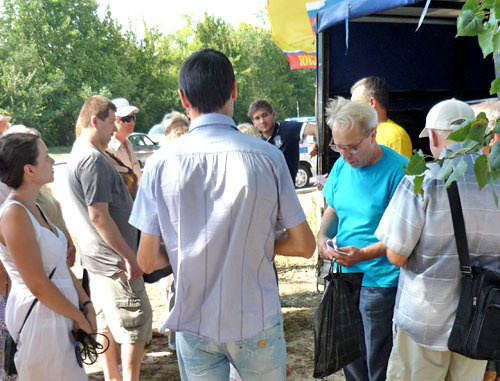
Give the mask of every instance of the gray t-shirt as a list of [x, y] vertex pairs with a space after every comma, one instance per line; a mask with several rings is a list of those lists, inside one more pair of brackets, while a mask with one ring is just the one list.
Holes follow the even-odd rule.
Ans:
[[133, 251], [137, 252], [138, 231], [128, 221], [132, 207], [133, 201], [121, 176], [113, 166], [108, 157], [95, 147], [84, 141], [79, 141], [74, 145], [67, 168], [70, 193], [75, 207], [75, 219], [79, 219], [78, 230], [76, 231], [77, 243], [81, 257], [83, 267], [94, 273], [106, 276], [110, 276], [122, 270], [124, 266], [122, 258], [111, 248], [106, 244], [95, 228], [90, 220], [88, 212], [88, 206], [96, 202], [108, 203], [109, 213], [116, 224], [123, 237]]

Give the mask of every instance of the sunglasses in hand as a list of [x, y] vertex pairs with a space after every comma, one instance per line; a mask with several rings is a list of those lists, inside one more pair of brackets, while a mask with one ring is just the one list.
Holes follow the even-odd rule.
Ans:
[[[79, 329], [78, 331], [72, 331], [73, 336], [75, 340], [75, 353], [77, 361], [80, 367], [83, 367], [83, 364], [91, 365], [95, 363], [97, 360], [98, 355], [104, 353], [109, 347], [109, 339], [104, 335], [99, 333], [93, 334], [87, 334], [84, 330]], [[96, 339], [97, 335], [100, 335], [105, 338], [104, 343], [99, 343]]]

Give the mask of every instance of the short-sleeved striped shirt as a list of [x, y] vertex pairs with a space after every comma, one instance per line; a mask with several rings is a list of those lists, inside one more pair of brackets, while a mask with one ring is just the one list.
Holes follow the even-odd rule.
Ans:
[[174, 272], [176, 283], [176, 303], [168, 318], [167, 327], [176, 331], [188, 332], [218, 342], [229, 342], [247, 339], [260, 332], [271, 319], [281, 312], [277, 286], [272, 264], [276, 225], [286, 228], [296, 227], [306, 219], [296, 195], [283, 154], [274, 146], [254, 137], [238, 132], [231, 117], [219, 114], [207, 114], [193, 120], [188, 133], [164, 146], [148, 160], [129, 222], [145, 233], [163, 237]]
[[[444, 181], [426, 179], [423, 185], [424, 197], [414, 195], [412, 179], [405, 176], [401, 182], [383, 216], [375, 236], [390, 249], [401, 255], [409, 257], [407, 264], [401, 269], [394, 318], [395, 324], [404, 331], [417, 343], [432, 350], [446, 351], [448, 338], [454, 321], [460, 290], [460, 279], [459, 262], [447, 192], [443, 191]], [[495, 204], [491, 190], [488, 186], [479, 191], [474, 175], [473, 166], [476, 155], [469, 155], [465, 157], [468, 167], [465, 178], [459, 180], [458, 184], [464, 216], [471, 261], [472, 266], [480, 265], [487, 268], [500, 270], [500, 209]], [[496, 180], [496, 192], [500, 195], [500, 180]], [[430, 171], [435, 175], [440, 168], [436, 164]], [[458, 144], [448, 148], [457, 149]]]

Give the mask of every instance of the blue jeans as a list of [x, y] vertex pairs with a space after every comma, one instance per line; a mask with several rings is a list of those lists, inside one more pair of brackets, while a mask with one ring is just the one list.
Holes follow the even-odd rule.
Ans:
[[263, 331], [246, 340], [224, 343], [218, 343], [184, 332], [176, 332], [176, 341], [178, 364], [182, 380], [190, 380], [217, 381], [229, 379], [229, 362], [237, 369], [242, 379], [246, 381], [256, 380], [285, 381], [286, 377], [286, 347], [284, 337], [282, 317], [279, 313], [267, 324]]
[[359, 328], [360, 344], [360, 348], [361, 356], [349, 364], [344, 368], [344, 373], [347, 381], [382, 381], [386, 380], [386, 375], [388, 362], [392, 347], [392, 321], [397, 287], [361, 287], [360, 302], [359, 308], [361, 315], [362, 324]]

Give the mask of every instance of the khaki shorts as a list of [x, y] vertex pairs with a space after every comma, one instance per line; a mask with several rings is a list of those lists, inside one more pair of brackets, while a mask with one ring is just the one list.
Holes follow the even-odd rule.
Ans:
[[486, 368], [487, 361], [475, 360], [467, 358], [457, 353], [446, 351], [436, 351], [428, 349], [419, 345], [402, 330], [395, 325], [393, 327], [393, 346], [388, 365], [387, 378], [388, 381], [415, 381], [419, 380], [432, 381], [482, 381]]
[[123, 273], [114, 274], [112, 277], [104, 276], [89, 272], [89, 276], [91, 297], [97, 316], [97, 326], [99, 332], [111, 332], [116, 342], [122, 344], [126, 343], [131, 344], [151, 340], [152, 336], [152, 309], [144, 284], [142, 277], [136, 280], [130, 281], [126, 280]]

